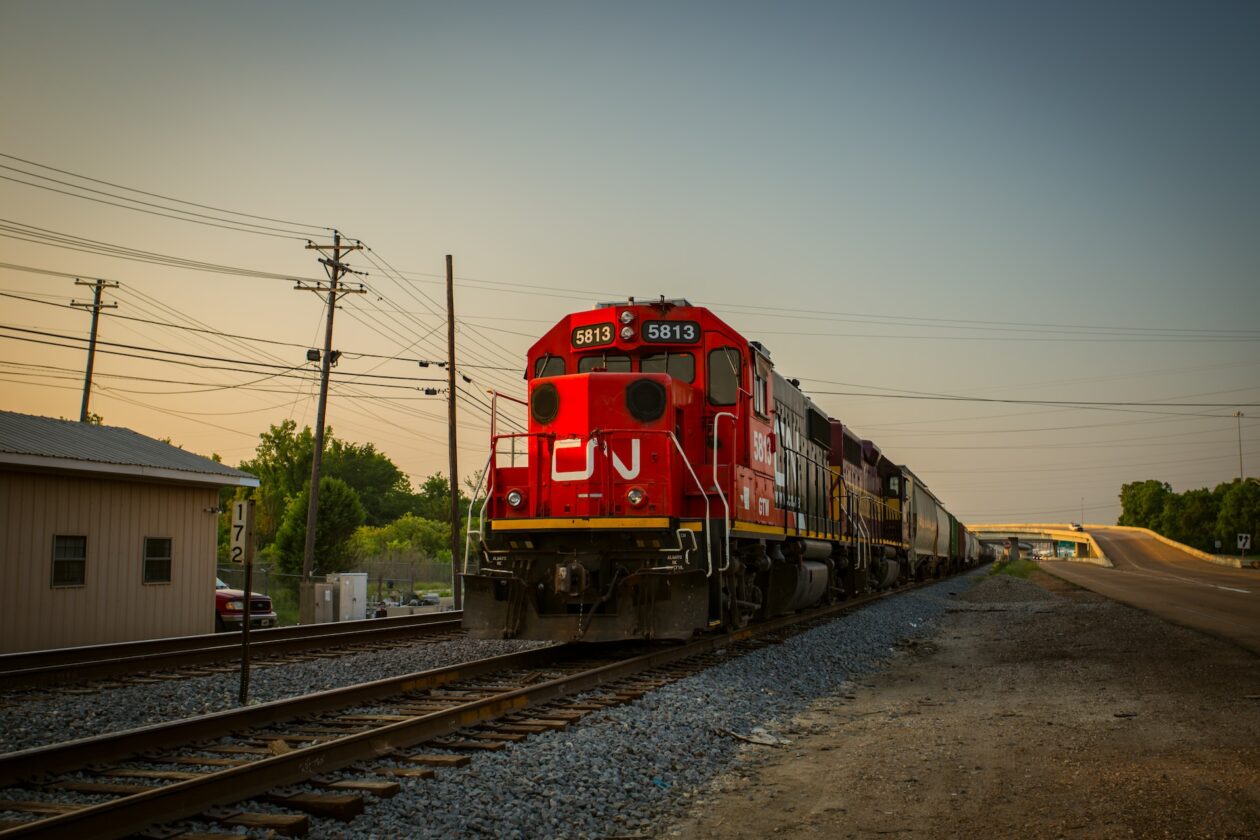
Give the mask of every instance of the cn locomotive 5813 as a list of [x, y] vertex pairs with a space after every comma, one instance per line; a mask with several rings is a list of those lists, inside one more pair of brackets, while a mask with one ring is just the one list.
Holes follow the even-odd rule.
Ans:
[[936, 576], [979, 561], [979, 544], [909, 469], [892, 463], [875, 444], [826, 414], [792, 381], [778, 374], [767, 347], [745, 338], [706, 308], [663, 298], [658, 301], [609, 303], [564, 318], [530, 348], [527, 361], [528, 425], [526, 433], [492, 433], [491, 454], [470, 515], [463, 624], [474, 636], [561, 640], [683, 639], [712, 628], [732, 628], [903, 581]]

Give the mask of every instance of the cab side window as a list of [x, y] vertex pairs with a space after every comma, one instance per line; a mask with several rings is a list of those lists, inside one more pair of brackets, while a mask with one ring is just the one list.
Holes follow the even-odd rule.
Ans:
[[708, 400], [710, 404], [722, 406], [736, 404], [739, 391], [741, 358], [738, 349], [731, 347], [713, 349], [708, 356]]

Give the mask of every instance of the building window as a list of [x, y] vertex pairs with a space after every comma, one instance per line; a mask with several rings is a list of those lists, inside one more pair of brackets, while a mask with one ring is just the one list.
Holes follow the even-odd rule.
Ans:
[[172, 540], [168, 538], [146, 538], [144, 544], [144, 555], [143, 582], [147, 584], [154, 583], [171, 583], [171, 550]]
[[86, 573], [86, 536], [66, 536], [54, 535], [52, 574], [52, 587], [73, 587], [85, 585]]

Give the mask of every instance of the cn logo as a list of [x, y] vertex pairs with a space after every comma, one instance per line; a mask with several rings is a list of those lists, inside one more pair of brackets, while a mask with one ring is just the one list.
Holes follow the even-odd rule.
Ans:
[[[558, 461], [562, 450], [583, 448], [582, 442], [578, 439], [559, 440], [554, 443], [551, 462], [551, 478], [555, 481], [587, 481], [593, 476], [595, 468], [595, 454], [598, 444], [595, 439], [588, 440], [585, 445], [584, 459], [580, 468], [561, 470]], [[609, 457], [613, 467], [623, 480], [635, 479], [639, 475], [641, 464], [641, 443], [639, 439], [631, 439], [630, 464], [628, 468], [615, 451], [610, 451], [607, 443], [602, 444], [605, 456]]]

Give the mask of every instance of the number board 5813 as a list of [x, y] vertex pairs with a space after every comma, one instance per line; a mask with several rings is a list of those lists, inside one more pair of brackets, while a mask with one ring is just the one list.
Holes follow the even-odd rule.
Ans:
[[644, 342], [649, 343], [672, 343], [693, 344], [699, 342], [701, 333], [699, 323], [692, 321], [668, 321], [656, 320], [644, 322], [641, 335]]
[[571, 343], [574, 348], [580, 348], [612, 344], [614, 337], [614, 327], [610, 322], [592, 325], [576, 327], [571, 333]]

